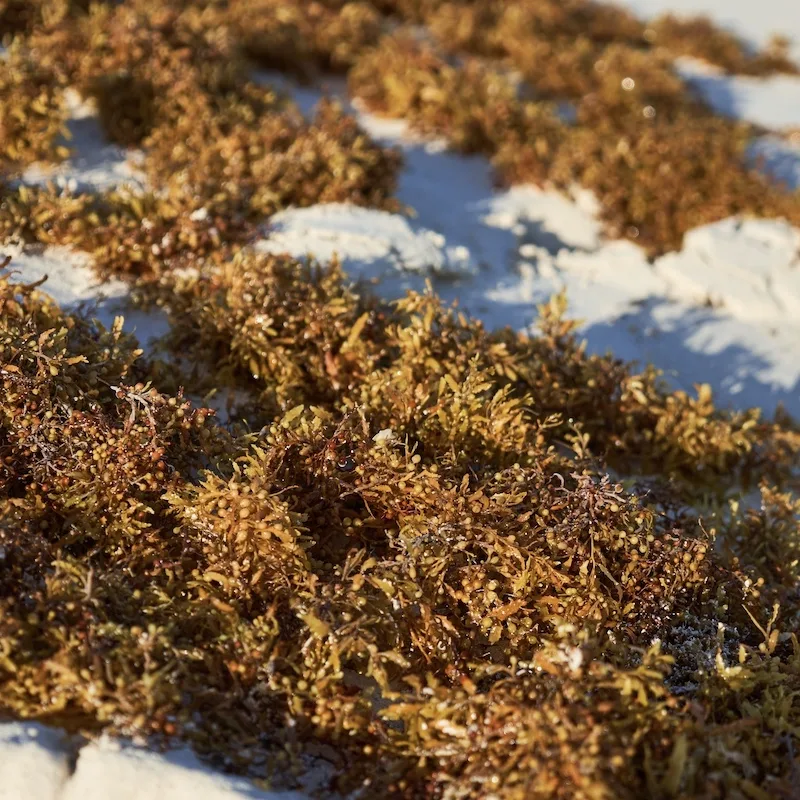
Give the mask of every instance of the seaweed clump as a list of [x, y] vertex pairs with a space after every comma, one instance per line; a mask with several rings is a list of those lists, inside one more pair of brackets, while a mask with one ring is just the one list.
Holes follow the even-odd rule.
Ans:
[[[147, 190], [105, 191], [76, 195], [62, 189], [4, 185], [0, 205], [0, 227], [6, 238], [76, 246], [91, 253], [101, 271], [141, 274], [183, 265], [187, 256], [210, 253], [203, 243], [213, 240], [215, 247], [235, 249], [268, 215], [283, 208], [323, 202], [346, 201], [389, 209], [400, 208], [392, 197], [401, 160], [397, 151], [379, 146], [333, 101], [322, 102], [312, 120], [306, 120], [292, 102], [251, 79], [252, 66], [237, 35], [241, 9], [226, 12], [208, 3], [175, 4], [158, 0], [140, 0], [123, 4], [106, 4], [31, 15], [13, 42], [11, 61], [24, 65], [7, 74], [9, 101], [4, 106], [9, 149], [33, 141], [19, 157], [10, 150], [2, 174], [11, 176], [15, 161], [56, 161], [67, 153], [55, 139], [63, 131], [64, 111], [54, 107], [67, 86], [95, 105], [106, 135], [119, 146], [143, 148], [141, 169], [148, 184]], [[29, 57], [15, 55], [35, 51], [39, 60], [35, 72]]]
[[[680, 247], [687, 229], [740, 213], [800, 221], [797, 193], [773, 184], [747, 161], [747, 146], [757, 132], [756, 127], [717, 116], [696, 96], [672, 68], [675, 53], [664, 48], [647, 49], [646, 31], [636, 21], [618, 24], [595, 9], [581, 28], [581, 14], [557, 5], [550, 17], [540, 7], [517, 3], [498, 4], [487, 2], [467, 6], [446, 2], [430, 13], [430, 24], [441, 44], [420, 41], [401, 32], [389, 34], [358, 60], [349, 73], [350, 90], [373, 111], [410, 120], [422, 132], [444, 136], [456, 150], [481, 153], [491, 158], [502, 184], [529, 182], [554, 185], [568, 192], [576, 183], [595, 192], [610, 236], [634, 239], [653, 256]], [[570, 103], [571, 121], [564, 120], [558, 103]], [[443, 49], [456, 52], [453, 60]]]
[[[61, 95], [67, 86], [95, 105], [108, 138], [122, 146], [140, 148], [148, 189], [130, 203], [105, 193], [87, 203], [98, 210], [126, 208], [120, 215], [132, 225], [162, 230], [161, 240], [147, 241], [161, 253], [183, 234], [177, 217], [197, 214], [226, 246], [236, 249], [268, 215], [290, 206], [346, 201], [392, 210], [400, 208], [393, 196], [401, 161], [398, 152], [374, 142], [338, 102], [324, 100], [309, 120], [255, 68], [279, 69], [307, 81], [331, 71], [346, 76], [350, 92], [375, 112], [408, 119], [419, 131], [445, 137], [455, 149], [491, 158], [499, 182], [548, 184], [569, 192], [577, 183], [597, 194], [608, 235], [636, 240], [653, 256], [681, 246], [684, 233], [695, 225], [742, 213], [800, 221], [797, 193], [771, 183], [748, 159], [747, 144], [760, 130], [716, 115], [675, 72], [674, 59], [689, 53], [732, 71], [761, 75], [797, 71], [779, 42], [757, 54], [706, 20], [663, 18], [648, 25], [612, 5], [585, 0], [524, 2], [425, 0], [410, 2], [233, 2], [134, 0], [117, 4], [44, 0], [28, 6], [5, 2], [0, 20], [12, 45], [10, 61], [17, 64], [4, 108], [4, 173], [15, 172], [34, 160], [57, 161], [66, 153], [58, 139], [65, 117]], [[46, 241], [64, 229], [63, 242], [93, 252], [103, 270], [142, 274], [163, 269], [135, 236], [117, 241], [82, 235], [82, 225], [49, 227], [49, 214], [23, 223], [33, 240]], [[51, 190], [42, 198], [58, 218], [68, 217], [76, 199]], [[0, 215], [26, 202], [13, 194]], [[4, 218], [3, 230], [18, 230], [21, 220]], [[147, 215], [130, 211], [137, 205], [148, 208]]]
[[[91, 735], [99, 730], [189, 740], [199, 751], [249, 775], [285, 773], [301, 753], [325, 751], [337, 770], [331, 789], [405, 797], [598, 797], [752, 795], [753, 786], [789, 796], [800, 649], [789, 627], [800, 609], [787, 566], [798, 542], [796, 511], [776, 489], [768, 491], [761, 516], [733, 507], [699, 516], [689, 505], [737, 480], [789, 480], [799, 447], [792, 429], [719, 413], [705, 390], [697, 399], [664, 391], [652, 371], [637, 375], [619, 361], [585, 355], [555, 302], [544, 310], [540, 337], [490, 332], [424, 293], [386, 307], [346, 286], [337, 267], [306, 266], [283, 257], [244, 254], [194, 275], [169, 273], [141, 287], [141, 303], [159, 303], [173, 317], [173, 332], [163, 345], [195, 365], [181, 380], [194, 391], [227, 384], [240, 396], [231, 427], [216, 423], [214, 412], [157, 386], [166, 376], [121, 329], [60, 311], [37, 287], [0, 281], [0, 369], [4, 392], [0, 412], [0, 533], [4, 568], [0, 580], [0, 708], [5, 714], [54, 722]], [[657, 484], [648, 492], [609, 478], [610, 463], [618, 474], [656, 464]], [[721, 631], [690, 633], [711, 618]], [[386, 768], [380, 777], [367, 767], [376, 756]]]
[[143, 195], [123, 189], [96, 194], [87, 192], [74, 193], [52, 187], [0, 184], [0, 234], [5, 242], [71, 246], [92, 254], [97, 271], [104, 276], [111, 274], [124, 275], [151, 274], [191, 264], [199, 257], [217, 260], [234, 251], [247, 234], [247, 226], [240, 221], [229, 222], [211, 214], [186, 215], [152, 193]]
[[377, 43], [382, 31], [382, 20], [379, 11], [369, 2], [333, 2], [287, 3], [282, 0], [239, 0], [230, 5], [233, 24], [246, 55], [262, 67], [291, 72], [306, 80], [318, 72], [346, 72], [355, 62], [364, 49]]
[[66, 115], [61, 88], [47, 70], [39, 66], [33, 56], [22, 44], [16, 43], [2, 58], [0, 77], [0, 174], [14, 175], [36, 161], [58, 161], [67, 156], [68, 152], [59, 139], [66, 132], [65, 125]]
[[686, 18], [666, 14], [651, 22], [645, 33], [647, 40], [657, 47], [663, 47], [676, 54], [695, 57], [708, 61], [729, 73], [760, 76], [778, 73], [798, 74], [798, 66], [792, 61], [787, 52], [789, 43], [781, 36], [774, 37], [763, 51], [751, 53], [736, 36], [715, 26], [708, 17], [696, 16]]

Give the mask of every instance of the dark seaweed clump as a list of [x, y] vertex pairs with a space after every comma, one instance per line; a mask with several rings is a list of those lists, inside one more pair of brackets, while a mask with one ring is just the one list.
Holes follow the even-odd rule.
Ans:
[[[245, 2], [224, 11], [220, 3], [137, 0], [123, 4], [95, 4], [86, 12], [79, 5], [41, 1], [38, 15], [33, 7], [20, 17], [14, 4], [0, 18], [0, 33], [15, 32], [21, 19], [28, 22], [12, 41], [12, 72], [0, 79], [3, 114], [15, 123], [0, 126], [0, 235], [5, 239], [69, 245], [91, 252], [100, 270], [125, 274], [159, 272], [197, 256], [236, 249], [264, 217], [286, 207], [345, 201], [393, 210], [400, 207], [392, 197], [401, 160], [396, 151], [378, 146], [335, 101], [324, 101], [307, 121], [290, 100], [250, 79], [253, 65], [242, 33], [250, 13]], [[63, 145], [53, 150], [65, 116], [59, 104], [67, 87], [95, 104], [108, 138], [119, 145], [144, 148], [143, 170], [148, 190], [74, 195], [62, 189], [3, 186], [2, 179], [30, 163], [66, 154]]]

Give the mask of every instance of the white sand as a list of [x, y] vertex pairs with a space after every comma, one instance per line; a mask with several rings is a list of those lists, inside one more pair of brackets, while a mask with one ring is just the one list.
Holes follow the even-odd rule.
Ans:
[[107, 738], [81, 746], [60, 732], [35, 723], [8, 723], [0, 726], [0, 800], [201, 800], [305, 800], [306, 794], [293, 791], [262, 791], [246, 780], [213, 772], [204, 765], [186, 748], [162, 754]]
[[[571, 315], [583, 321], [582, 331], [591, 352], [607, 352], [641, 362], [652, 361], [664, 370], [675, 386], [688, 389], [699, 382], [710, 382], [721, 404], [739, 407], [758, 405], [771, 414], [779, 404], [800, 415], [800, 288], [800, 233], [781, 221], [725, 220], [688, 233], [682, 250], [650, 264], [641, 248], [628, 241], [604, 241], [592, 194], [576, 190], [574, 198], [524, 185], [499, 193], [493, 189], [487, 160], [462, 157], [444, 150], [441, 142], [419, 140], [402, 121], [377, 119], [355, 104], [352, 109], [375, 138], [402, 148], [406, 163], [397, 197], [417, 212], [411, 220], [343, 204], [286, 211], [274, 217], [260, 248], [301, 257], [312, 250], [322, 257], [338, 254], [353, 277], [373, 279], [382, 295], [395, 298], [409, 288], [422, 289], [427, 274], [443, 298], [456, 301], [491, 327], [506, 325], [531, 330], [537, 306], [555, 291], [567, 290]], [[753, 158], [761, 157], [784, 182], [795, 183], [800, 172], [800, 151], [780, 138], [766, 137], [753, 145]], [[304, 107], [314, 106], [310, 90], [303, 89]]]
[[16, 722], [0, 725], [0, 800], [60, 800], [64, 786], [70, 775], [70, 751], [65, 736], [59, 732], [37, 724]]
[[44, 166], [34, 165], [24, 172], [23, 181], [28, 184], [41, 185], [49, 181], [61, 186], [67, 186], [73, 191], [103, 190], [126, 186], [137, 188], [144, 186], [146, 180], [136, 166], [140, 156], [137, 151], [127, 150], [106, 141], [92, 104], [81, 100], [77, 92], [68, 89], [66, 98], [69, 115], [68, 128], [70, 137], [66, 144], [72, 149], [72, 156], [56, 166]]

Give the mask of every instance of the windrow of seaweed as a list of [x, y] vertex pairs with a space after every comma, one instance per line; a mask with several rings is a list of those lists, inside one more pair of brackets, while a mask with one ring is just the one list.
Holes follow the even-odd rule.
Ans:
[[[133, 224], [170, 231], [178, 215], [199, 214], [222, 239], [235, 246], [244, 227], [250, 231], [267, 216], [287, 206], [346, 201], [397, 210], [393, 194], [400, 162], [397, 152], [375, 144], [342, 108], [328, 100], [306, 121], [290, 101], [254, 79], [256, 66], [287, 71], [306, 81], [332, 71], [347, 75], [350, 91], [375, 112], [406, 118], [422, 132], [444, 136], [456, 150], [490, 157], [500, 182], [549, 184], [568, 191], [577, 183], [596, 193], [609, 236], [633, 238], [653, 255], [680, 247], [686, 230], [739, 213], [800, 220], [797, 193], [775, 185], [755, 170], [747, 149], [758, 128], [715, 115], [673, 70], [676, 56], [697, 56], [733, 72], [760, 75], [796, 71], [780, 41], [757, 53], [703, 18], [663, 18], [647, 24], [615, 6], [585, 0], [521, 2], [426, 0], [418, 2], [337, 2], [131, 0], [121, 4], [37, 0], [31, 3], [5, 2], [0, 10], [0, 33], [10, 45], [0, 137], [3, 173], [14, 175], [34, 160], [54, 161], [63, 157], [64, 89], [70, 87], [96, 106], [107, 136], [119, 145], [143, 148], [149, 213], [132, 218]], [[136, 240], [98, 244], [75, 225], [62, 243], [91, 250], [105, 271], [163, 271], [163, 259], [144, 254]], [[16, 231], [22, 223], [9, 209], [24, 204], [12, 189], [0, 207], [1, 228]], [[58, 217], [68, 216], [77, 199], [53, 189], [42, 198]], [[23, 222], [33, 240], [50, 241], [54, 234], [33, 220]]]
[[[284, 207], [346, 201], [396, 210], [400, 206], [391, 198], [400, 164], [398, 152], [378, 146], [336, 102], [321, 102], [313, 119], [307, 121], [290, 100], [251, 80], [252, 65], [234, 31], [239, 28], [213, 4], [139, 0], [125, 4], [92, 5], [88, 10], [64, 7], [62, 14], [31, 14], [30, 28], [13, 40], [10, 59], [15, 71], [9, 73], [5, 111], [11, 122], [1, 129], [22, 153], [8, 152], [1, 165], [6, 179], [34, 160], [51, 160], [67, 153], [57, 140], [65, 114], [47, 113], [69, 86], [95, 105], [108, 139], [122, 146], [144, 148], [142, 169], [148, 188], [144, 193], [131, 189], [79, 195], [53, 187], [33, 188], [6, 184], [0, 202], [0, 224], [4, 237], [74, 246], [91, 252], [104, 272], [145, 273], [183, 264], [183, 257], [195, 249], [205, 255], [203, 243], [210, 238], [234, 247], [267, 216]], [[185, 229], [203, 229], [195, 236]]]
[[[706, 481], [730, 480], [738, 467], [758, 475], [770, 470], [777, 481], [791, 445], [780, 424], [761, 420], [758, 410], [718, 416], [708, 386], [701, 387], [697, 396], [666, 390], [656, 369], [633, 372], [623, 361], [587, 354], [571, 320], [564, 319], [565, 299], [559, 296], [540, 309], [540, 335], [530, 338], [506, 329], [491, 332], [452, 309], [443, 308], [435, 294], [411, 295], [398, 303], [393, 320], [380, 306], [357, 298], [344, 282], [339, 266], [303, 265], [288, 257], [241, 253], [225, 263], [189, 273], [165, 273], [156, 281], [142, 281], [135, 297], [144, 308], [157, 306], [169, 315], [172, 325], [162, 347], [192, 365], [182, 381], [200, 395], [214, 388], [232, 388], [250, 398], [240, 412], [255, 429], [302, 403], [321, 407], [331, 403], [343, 414], [360, 407], [374, 425], [438, 449], [445, 438], [462, 465], [490, 457], [503, 467], [517, 460], [540, 436], [531, 416], [551, 419], [549, 434], [564, 441], [591, 439], [591, 453], [626, 474], [658, 473], [686, 484], [687, 491]], [[473, 403], [481, 404], [485, 395], [493, 398], [484, 424], [466, 423]], [[453, 417], [438, 407], [438, 397], [449, 397], [465, 417]], [[752, 484], [757, 478], [741, 473], [740, 478]], [[418, 418], [421, 408], [429, 408], [422, 423]], [[397, 327], [396, 317], [409, 319]]]
[[[500, 182], [552, 184], [568, 192], [576, 184], [594, 191], [609, 236], [634, 239], [653, 255], [681, 247], [684, 233], [694, 227], [738, 214], [800, 220], [798, 196], [761, 175], [748, 158], [748, 147], [758, 132], [754, 125], [727, 119], [712, 112], [674, 71], [672, 53], [626, 41], [625, 26], [610, 24], [593, 34], [591, 25], [577, 34], [578, 21], [560, 6], [554, 22], [534, 3], [443, 4], [429, 23], [439, 42], [459, 56], [453, 60], [436, 45], [401, 32], [390, 34], [356, 63], [349, 73], [349, 89], [373, 111], [410, 120], [420, 131], [444, 136], [456, 150], [482, 153], [493, 160]], [[564, 103], [570, 108], [564, 119]]]
[[[228, 426], [172, 388], [157, 361], [146, 360], [119, 320], [109, 329], [84, 316], [62, 312], [39, 288], [0, 279], [0, 558], [0, 708], [7, 715], [56, 723], [92, 736], [98, 730], [164, 739], [180, 736], [219, 766], [257, 776], [288, 775], [307, 756], [324, 757], [334, 767], [330, 790], [399, 797], [789, 797], [794, 770], [798, 699], [798, 511], [789, 489], [799, 446], [792, 429], [717, 412], [706, 389], [696, 399], [664, 391], [653, 372], [636, 374], [618, 360], [585, 355], [556, 301], [544, 309], [538, 337], [487, 331], [427, 293], [386, 306], [347, 287], [336, 264], [324, 268], [274, 256], [241, 255], [197, 273], [167, 273], [141, 287], [140, 303], [157, 303], [172, 316], [172, 332], [163, 344], [194, 367], [181, 378], [193, 392], [204, 390], [204, 371], [213, 371], [215, 389], [235, 388], [240, 399]], [[765, 483], [761, 510], [724, 503], [700, 515], [687, 504], [739, 480]], [[651, 468], [660, 479], [648, 489], [608, 477], [610, 463], [618, 475]]]

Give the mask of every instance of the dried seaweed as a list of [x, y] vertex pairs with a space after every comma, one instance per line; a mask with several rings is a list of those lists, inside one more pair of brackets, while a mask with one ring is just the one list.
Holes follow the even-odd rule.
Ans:
[[231, 4], [230, 14], [246, 55], [263, 67], [291, 71], [303, 78], [311, 78], [315, 72], [340, 72], [349, 69], [366, 47], [374, 45], [380, 36], [382, 25], [380, 14], [369, 2], [336, 2], [286, 3], [281, 0], [239, 0]]
[[[609, 41], [599, 32], [594, 39], [575, 38], [572, 16], [567, 15], [562, 32], [554, 38], [551, 29], [566, 12], [561, 8], [554, 23], [542, 26], [540, 11], [529, 5], [477, 5], [469, 13], [497, 14], [494, 30], [482, 16], [464, 31], [460, 9], [452, 9], [454, 31], [441, 26], [447, 4], [438, 9], [440, 34], [449, 47], [463, 46], [484, 59], [450, 62], [432, 46], [400, 33], [389, 35], [356, 63], [349, 73], [349, 88], [373, 111], [410, 120], [420, 131], [445, 136], [455, 149], [491, 156], [501, 182], [550, 184], [566, 190], [576, 183], [592, 190], [598, 197], [608, 236], [634, 239], [653, 256], [680, 247], [685, 233], [692, 227], [739, 214], [800, 220], [798, 194], [776, 185], [747, 162], [747, 145], [756, 132], [753, 126], [715, 116], [674, 73], [669, 55], [627, 43], [623, 25], [619, 38]], [[572, 125], [559, 120], [553, 102], [569, 100], [575, 109]], [[526, 82], [521, 88], [497, 63], [502, 56], [519, 71]]]
[[736, 36], [715, 26], [709, 18], [702, 16], [684, 18], [666, 14], [650, 23], [644, 36], [656, 47], [663, 47], [675, 54], [696, 57], [707, 61], [730, 73], [760, 76], [778, 73], [798, 74], [798, 67], [792, 61], [788, 53], [789, 42], [779, 36], [774, 37], [762, 52], [750, 53]]
[[57, 161], [67, 156], [69, 150], [58, 140], [66, 133], [65, 124], [66, 113], [64, 108], [61, 88], [49, 72], [39, 67], [34, 56], [21, 44], [16, 42], [2, 58], [2, 68], [0, 72], [0, 174], [13, 175], [36, 161]]
[[[255, 774], [266, 757], [278, 770], [306, 747], [328, 743], [341, 758], [337, 790], [360, 786], [367, 796], [515, 797], [698, 796], [768, 783], [777, 794], [794, 769], [780, 737], [793, 735], [798, 653], [769, 608], [776, 602], [788, 623], [800, 610], [790, 571], [796, 566], [797, 510], [777, 489], [766, 489], [770, 511], [759, 517], [735, 507], [704, 522], [684, 504], [736, 478], [788, 475], [799, 450], [793, 431], [716, 412], [706, 389], [695, 399], [662, 390], [654, 373], [635, 374], [614, 359], [585, 356], [555, 304], [543, 310], [542, 334], [530, 339], [507, 332], [490, 333], [424, 294], [385, 307], [348, 289], [338, 269], [306, 266], [282, 257], [243, 255], [194, 275], [166, 274], [142, 285], [140, 302], [157, 302], [173, 316], [173, 332], [164, 344], [242, 393], [237, 434], [215, 423], [213, 412], [153, 388], [160, 373], [122, 330], [62, 312], [35, 288], [1, 281], [3, 403], [0, 407], [2, 602], [0, 706], [7, 714], [53, 721], [80, 730], [182, 737], [236, 769]], [[714, 635], [686, 642], [689, 620], [712, 618], [736, 632], [736, 665], [717, 658], [709, 672], [691, 664], [694, 642], [715, 648]], [[670, 481], [652, 499], [608, 479], [608, 460], [624, 471], [648, 465]], [[695, 682], [690, 704], [669, 680], [674, 659]], [[379, 754], [386, 771], [377, 777], [363, 756]], [[725, 751], [738, 754], [725, 768], [710, 769]], [[186, 384], [201, 390], [204, 380], [185, 375]]]
[[[12, 50], [26, 86], [7, 85], [14, 96], [5, 116], [22, 121], [31, 144], [5, 164], [7, 172], [37, 160], [54, 160], [65, 155], [57, 141], [64, 115], [57, 107], [62, 87], [70, 85], [95, 102], [108, 137], [125, 146], [144, 147], [144, 168], [162, 211], [146, 220], [167, 229], [176, 213], [208, 213], [225, 224], [214, 226], [223, 236], [286, 206], [345, 200], [392, 209], [399, 155], [372, 142], [349, 116], [328, 102], [309, 123], [283, 97], [250, 81], [253, 63], [293, 72], [306, 79], [330, 70], [347, 73], [350, 90], [376, 112], [407, 118], [422, 132], [445, 136], [456, 150], [490, 156], [500, 181], [547, 183], [566, 189], [577, 181], [597, 194], [610, 236], [633, 238], [653, 255], [678, 247], [689, 227], [737, 214], [800, 219], [797, 195], [757, 174], [744, 153], [755, 128], [715, 116], [672, 70], [677, 55], [701, 57], [729, 70], [761, 75], [794, 70], [779, 42], [761, 53], [749, 53], [737, 39], [703, 19], [661, 18], [648, 26], [616, 7], [584, 0], [524, 2], [343, 2], [173, 3], [166, 0], [133, 0], [119, 5], [43, 1], [25, 9], [11, 2], [4, 11], [9, 30], [19, 34]], [[128, 267], [120, 257], [107, 264], [128, 273], [150, 266], [133, 252]], [[559, 120], [557, 102], [574, 105], [574, 122]], [[434, 44], [400, 23], [428, 25]], [[17, 150], [23, 129], [5, 124]], [[33, 69], [26, 47], [35, 49], [39, 62]]]
[[[0, 240], [68, 245], [91, 253], [100, 272], [137, 276], [136, 299], [167, 311], [173, 325], [158, 360], [146, 359], [119, 319], [110, 329], [79, 313], [65, 313], [37, 287], [0, 276], [0, 713], [92, 734], [102, 731], [166, 741], [179, 736], [219, 767], [269, 779], [300, 769], [300, 756], [325, 753], [336, 771], [328, 789], [374, 797], [490, 798], [792, 797], [798, 764], [800, 717], [798, 431], [789, 419], [718, 411], [707, 385], [690, 394], [667, 390], [657, 371], [586, 353], [558, 296], [541, 308], [537, 336], [487, 330], [427, 292], [386, 305], [348, 285], [339, 267], [255, 253], [246, 246], [257, 225], [276, 209], [337, 199], [391, 209], [400, 156], [372, 141], [339, 105], [326, 100], [309, 121], [282, 95], [250, 80], [253, 62], [312, 79], [317, 71], [341, 71], [364, 103], [492, 160], [502, 180], [584, 184], [598, 194], [610, 234], [635, 238], [654, 252], [677, 246], [688, 228], [737, 212], [798, 218], [797, 197], [772, 187], [742, 165], [751, 127], [718, 118], [672, 72], [671, 59], [686, 53], [750, 75], [793, 70], [780, 48], [754, 55], [703, 21], [642, 23], [621, 9], [582, 0], [458, 3], [441, 0], [282, 2], [132, 0], [121, 4], [0, 1], [0, 32], [13, 35], [0, 78]], [[142, 150], [149, 189], [82, 193], [10, 182], [31, 162], [59, 160], [66, 86], [93, 101], [109, 139]], [[229, 424], [187, 398], [230, 391]], [[556, 102], [574, 103], [574, 124], [559, 119]]]

